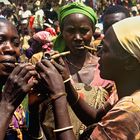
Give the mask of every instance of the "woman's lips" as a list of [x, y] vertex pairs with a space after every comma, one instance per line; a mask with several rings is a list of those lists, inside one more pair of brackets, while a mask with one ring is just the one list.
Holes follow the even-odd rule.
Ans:
[[82, 50], [85, 49], [84, 45], [76, 45], [76, 47], [74, 47], [78, 50]]

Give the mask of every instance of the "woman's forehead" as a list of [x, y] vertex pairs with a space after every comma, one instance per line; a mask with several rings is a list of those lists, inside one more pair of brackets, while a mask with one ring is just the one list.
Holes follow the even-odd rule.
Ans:
[[90, 19], [90, 18], [83, 14], [79, 13], [73, 13], [75, 14], [71, 14], [67, 16], [66, 16], [63, 22], [67, 22], [69, 20], [74, 20], [72, 21], [77, 22], [78, 20], [82, 20], [86, 22], [88, 21], [89, 23]]
[[10, 36], [15, 35], [13, 36], [18, 36], [18, 34], [17, 30], [15, 26], [7, 22], [1, 22], [0, 20], [0, 34], [8, 34]]

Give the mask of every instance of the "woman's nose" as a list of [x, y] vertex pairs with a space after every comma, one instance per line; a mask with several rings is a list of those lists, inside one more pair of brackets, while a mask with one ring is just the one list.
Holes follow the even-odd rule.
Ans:
[[75, 40], [82, 40], [82, 37], [80, 33], [76, 33], [75, 36]]

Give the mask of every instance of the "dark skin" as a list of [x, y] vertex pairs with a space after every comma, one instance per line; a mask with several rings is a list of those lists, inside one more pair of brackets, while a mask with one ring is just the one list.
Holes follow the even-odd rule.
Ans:
[[[71, 14], [64, 18], [63, 24], [61, 29], [62, 31], [63, 38], [66, 44], [66, 50], [70, 50], [70, 55], [66, 56], [66, 62], [71, 75], [73, 76], [74, 81], [88, 84], [92, 81], [94, 76], [93, 67], [95, 67], [95, 65], [93, 66], [92, 64], [97, 64], [98, 58], [94, 56], [92, 56], [88, 50], [83, 47], [84, 45], [89, 46], [91, 39], [93, 35], [95, 26], [88, 17], [82, 14]], [[88, 73], [84, 72], [87, 71], [88, 71]], [[90, 64], [90, 68], [89, 66]], [[79, 77], [81, 78], [78, 78]]]
[[[132, 55], [126, 55], [126, 59], [121, 59], [118, 55], [118, 54], [114, 52], [118, 51], [119, 53], [119, 50], [115, 49], [114, 51], [114, 48], [119, 48], [116, 46], [120, 46], [120, 44], [116, 38], [116, 36], [112, 28], [109, 28], [109, 32], [108, 30], [105, 37], [103, 40], [103, 46], [102, 50], [98, 53], [98, 55], [100, 58], [99, 62], [100, 66], [99, 68], [100, 70], [100, 76], [109, 80], [114, 80], [117, 88], [119, 99], [125, 96], [127, 96], [134, 92], [135, 90], [139, 89], [140, 84], [138, 83], [140, 77], [138, 76], [139, 70], [140, 69], [139, 62], [133, 57], [130, 56]], [[112, 38], [111, 40], [109, 39]]]
[[117, 22], [123, 19], [127, 18], [125, 14], [126, 13], [120, 12], [121, 13], [117, 12], [119, 13], [114, 13], [105, 15], [103, 19], [103, 32], [105, 33], [110, 26], [116, 22]]
[[[118, 47], [120, 45], [117, 41], [117, 39], [112, 28], [110, 28], [107, 32], [106, 36], [103, 41], [103, 47], [99, 53], [100, 58], [99, 62], [100, 64], [101, 76], [108, 79], [113, 80], [115, 81], [117, 88], [119, 97], [121, 98], [125, 96], [131, 95], [131, 94], [139, 89], [140, 85], [140, 77], [138, 76], [140, 71], [140, 67], [138, 62], [135, 58], [131, 57], [122, 61], [117, 55], [113, 48], [114, 47]], [[43, 60], [43, 61], [37, 64], [37, 66], [42, 71], [39, 71], [41, 78], [43, 78], [46, 83], [51, 91], [50, 94], [52, 97], [62, 92], [66, 92], [68, 86], [70, 89], [70, 83], [68, 82], [65, 89], [62, 78], [58, 71], [54, 68], [56, 67], [60, 70], [61, 69], [59, 65], [54, 62], [46, 61], [48, 60]], [[57, 129], [64, 128], [68, 126], [71, 126], [70, 120], [67, 108], [67, 101], [66, 96], [61, 96], [52, 102], [53, 107], [53, 111], [55, 118], [55, 128]], [[86, 117], [86, 118], [90, 116], [91, 113], [94, 121], [95, 117], [96, 118], [97, 114], [96, 110], [92, 109], [80, 98], [77, 104], [72, 108], [79, 108], [79, 109]], [[56, 133], [57, 139], [58, 140], [74, 140], [76, 139], [72, 130], [71, 128], [70, 130], [59, 132], [61, 133]], [[119, 68], [115, 71], [109, 75], [105, 72], [110, 69], [115, 66], [116, 63], [116, 67], [120, 66], [120, 70]], [[77, 99], [76, 94], [71, 94], [72, 99], [70, 100], [77, 101], [74, 99]], [[114, 64], [112, 63], [112, 59], [114, 60]], [[117, 43], [116, 46], [114, 46], [114, 43]], [[110, 37], [112, 37], [112, 40], [110, 40]], [[117, 77], [114, 77], [116, 73]], [[102, 68], [104, 65], [104, 69], [102, 69]], [[110, 68], [109, 67], [105, 67], [106, 66], [110, 66]], [[68, 94], [67, 92], [68, 96], [69, 98], [69, 92]], [[72, 103], [69, 101], [68, 99], [69, 103]], [[122, 73], [119, 72], [121, 71]]]
[[[89, 125], [94, 123], [101, 119], [101, 117], [105, 115], [106, 113], [102, 108], [97, 110], [92, 108], [82, 99], [80, 98], [76, 104], [77, 105], [72, 105], [76, 102], [78, 95], [71, 83], [70, 81], [65, 84], [65, 87], [62, 81], [68, 78], [68, 74], [66, 68], [64, 68], [64, 63], [61, 58], [57, 63], [53, 60], [49, 61], [45, 59], [38, 63], [37, 63], [36, 67], [39, 69], [38, 72], [40, 76], [49, 88], [51, 94], [50, 95], [51, 99], [52, 98], [58, 94], [62, 93], [67, 92], [67, 98], [64, 96], [52, 101], [54, 116], [56, 116], [55, 119], [55, 128], [57, 129], [66, 127], [71, 125], [70, 119], [68, 114], [67, 105], [67, 100], [76, 114], [79, 118], [85, 125]], [[75, 137], [72, 130], [70, 130], [62, 133], [58, 133], [57, 139], [59, 140], [68, 139], [74, 140], [76, 138]], [[107, 112], [111, 107], [112, 106], [108, 103], [106, 103], [105, 107]], [[62, 121], [63, 119], [63, 123], [61, 123]], [[63, 78], [61, 76], [62, 74]]]
[[1, 90], [0, 112], [0, 136], [1, 140], [3, 140], [5, 136], [5, 133], [14, 112], [20, 103], [21, 103], [25, 96], [37, 82], [35, 79], [28, 83], [29, 79], [30, 79], [37, 76], [37, 71], [36, 73], [35, 67], [30, 64], [20, 64], [17, 66], [15, 66], [15, 62], [17, 62], [17, 60], [20, 54], [19, 41], [19, 37], [16, 29], [10, 22], [5, 19], [0, 19], [0, 81], [1, 87], [4, 86], [3, 91]]

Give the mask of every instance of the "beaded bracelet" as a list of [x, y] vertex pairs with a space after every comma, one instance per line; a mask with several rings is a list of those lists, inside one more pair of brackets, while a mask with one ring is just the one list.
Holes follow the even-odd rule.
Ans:
[[71, 76], [69, 76], [69, 78], [63, 81], [65, 83], [71, 80]]
[[53, 101], [61, 97], [62, 96], [66, 96], [68, 95], [64, 92], [61, 92], [57, 94], [53, 96], [52, 96], [50, 100]]
[[53, 130], [53, 132], [60, 132], [68, 130], [73, 129], [73, 126], [69, 126], [67, 127], [66, 127], [58, 129]]

